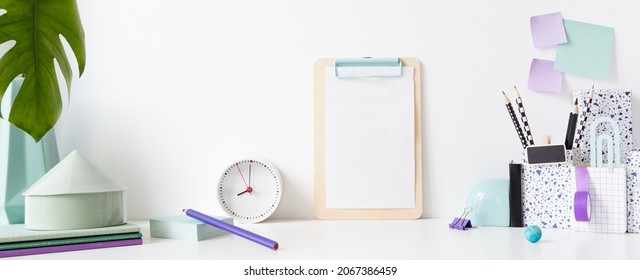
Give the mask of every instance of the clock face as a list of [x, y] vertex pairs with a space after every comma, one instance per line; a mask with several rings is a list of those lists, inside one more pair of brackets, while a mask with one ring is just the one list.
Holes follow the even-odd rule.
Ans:
[[217, 193], [220, 204], [227, 213], [237, 221], [244, 223], [254, 223], [259, 222], [267, 218], [274, 212], [280, 201], [282, 194], [282, 181], [279, 172], [275, 166], [267, 161], [261, 160], [246, 159], [235, 162], [225, 169], [219, 180]]

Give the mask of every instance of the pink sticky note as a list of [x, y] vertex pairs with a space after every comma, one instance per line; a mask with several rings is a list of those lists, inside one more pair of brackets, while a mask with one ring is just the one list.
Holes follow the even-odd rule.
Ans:
[[560, 93], [562, 88], [563, 76], [563, 72], [558, 71], [554, 69], [554, 61], [545, 60], [539, 59], [534, 58], [531, 63], [529, 75], [528, 88], [531, 90], [536, 91], [556, 93]]
[[560, 12], [530, 17], [530, 23], [534, 46], [537, 48], [545, 47], [559, 44], [566, 43], [567, 39], [563, 23], [563, 19]]

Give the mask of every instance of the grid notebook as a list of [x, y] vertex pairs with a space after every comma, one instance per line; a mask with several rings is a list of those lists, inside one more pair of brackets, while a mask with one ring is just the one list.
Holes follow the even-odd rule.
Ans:
[[627, 230], [627, 204], [626, 181], [626, 167], [614, 168], [612, 172], [609, 172], [607, 167], [589, 167], [588, 170], [591, 210], [590, 221], [586, 222], [573, 221], [573, 230], [577, 231], [581, 231], [605, 233], [625, 233]]

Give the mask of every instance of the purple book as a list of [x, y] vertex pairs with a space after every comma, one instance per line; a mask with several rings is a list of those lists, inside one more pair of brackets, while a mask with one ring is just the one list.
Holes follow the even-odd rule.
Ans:
[[30, 255], [74, 251], [96, 249], [114, 247], [134, 245], [138, 245], [142, 244], [142, 238], [132, 239], [120, 240], [101, 242], [87, 243], [55, 246], [32, 248], [21, 249], [0, 251], [0, 257], [9, 257]]

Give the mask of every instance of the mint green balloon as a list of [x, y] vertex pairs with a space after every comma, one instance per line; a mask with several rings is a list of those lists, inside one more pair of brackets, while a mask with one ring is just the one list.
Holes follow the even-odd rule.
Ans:
[[466, 207], [471, 207], [472, 211], [468, 214], [467, 218], [471, 220], [471, 224], [475, 226], [499, 226], [508, 227], [510, 223], [509, 198], [509, 179], [489, 179], [480, 182], [474, 185], [467, 198]]

